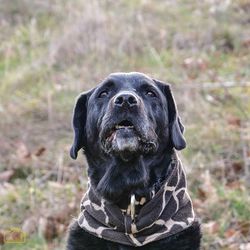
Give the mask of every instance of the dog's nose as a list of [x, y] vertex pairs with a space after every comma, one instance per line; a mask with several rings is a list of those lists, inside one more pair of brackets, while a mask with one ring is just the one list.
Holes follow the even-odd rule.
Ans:
[[128, 105], [130, 107], [138, 105], [139, 101], [137, 97], [133, 94], [129, 92], [124, 92], [122, 93], [121, 93], [116, 96], [115, 96], [114, 100], [114, 104], [117, 106], [123, 107], [121, 106]]

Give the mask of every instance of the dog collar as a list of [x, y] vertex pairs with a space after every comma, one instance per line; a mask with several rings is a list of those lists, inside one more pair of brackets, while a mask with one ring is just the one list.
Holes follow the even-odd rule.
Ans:
[[142, 246], [154, 241], [162, 239], [180, 232], [192, 225], [195, 219], [192, 203], [187, 191], [186, 184], [186, 177], [182, 165], [174, 151], [170, 165], [167, 167], [172, 170], [168, 177], [162, 183], [161, 188], [157, 191], [152, 199], [146, 202], [135, 216], [135, 207], [137, 203], [134, 193], [131, 196], [129, 208], [125, 214], [119, 207], [114, 204], [110, 204], [103, 199], [98, 198], [98, 197], [90, 185], [81, 203], [81, 210], [78, 221], [79, 226], [86, 231], [98, 237], [111, 241], [131, 246]]

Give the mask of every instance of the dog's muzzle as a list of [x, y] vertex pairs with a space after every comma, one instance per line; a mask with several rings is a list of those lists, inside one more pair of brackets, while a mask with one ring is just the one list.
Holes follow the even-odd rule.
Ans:
[[157, 147], [157, 137], [154, 131], [153, 127], [149, 122], [144, 106], [143, 101], [137, 94], [131, 91], [121, 91], [113, 97], [110, 101], [108, 106], [107, 111], [102, 120], [101, 128], [102, 127], [100, 136], [103, 149], [106, 153], [115, 155], [121, 157], [124, 161], [128, 161], [132, 158], [136, 156], [150, 152], [154, 152]]

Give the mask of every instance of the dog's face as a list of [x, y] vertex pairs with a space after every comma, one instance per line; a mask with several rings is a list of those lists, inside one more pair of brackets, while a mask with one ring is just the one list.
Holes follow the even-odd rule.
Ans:
[[143, 75], [135, 74], [112, 74], [93, 92], [89, 99], [89, 106], [86, 125], [87, 131], [87, 135], [91, 135], [93, 130], [97, 132], [90, 138], [96, 142], [100, 140], [99, 144], [105, 153], [119, 157], [124, 161], [128, 161], [135, 157], [142, 154], [152, 153], [156, 151], [158, 147], [158, 136], [161, 129], [168, 124], [167, 112], [164, 109], [166, 102], [163, 97], [161, 92], [156, 86], [152, 80]]
[[[73, 126], [75, 134], [75, 138], [71, 151], [71, 157], [75, 159], [79, 150], [83, 147], [89, 161], [98, 163], [99, 168], [107, 163], [111, 164], [112, 158], [124, 163], [124, 164], [134, 162], [139, 158], [163, 154], [163, 152], [174, 147], [179, 150], [184, 148], [186, 144], [183, 135], [183, 127], [178, 116], [176, 106], [169, 86], [140, 73], [115, 73], [110, 75], [94, 89], [79, 96], [76, 103], [73, 118]], [[145, 161], [139, 172], [134, 174], [139, 180], [134, 183], [145, 182], [149, 175]], [[109, 167], [105, 166], [102, 170], [97, 170], [100, 181], [106, 173]], [[127, 170], [122, 170], [118, 173], [125, 176]], [[127, 176], [131, 175], [130, 171]], [[114, 170], [116, 172], [117, 166]], [[118, 165], [124, 165], [120, 163]]]
[[125, 161], [137, 156], [156, 152], [158, 148], [160, 139], [165, 139], [164, 145], [172, 145], [179, 150], [185, 147], [185, 141], [182, 134], [183, 128], [177, 115], [176, 107], [169, 86], [152, 79], [145, 75], [140, 73], [115, 73], [108, 76], [100, 85], [88, 92], [81, 94], [76, 103], [73, 120], [73, 125], [75, 132], [75, 141], [71, 151], [72, 158], [76, 158], [79, 148], [88, 148], [88, 145], [96, 146], [105, 153], [119, 157]]

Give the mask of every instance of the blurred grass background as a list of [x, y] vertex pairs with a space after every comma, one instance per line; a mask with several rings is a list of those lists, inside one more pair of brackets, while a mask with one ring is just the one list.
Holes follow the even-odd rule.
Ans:
[[[71, 219], [77, 216], [81, 197], [86, 187], [86, 165], [83, 155], [76, 161], [71, 160], [68, 153], [72, 141], [71, 116], [75, 97], [82, 91], [93, 87], [111, 72], [122, 71], [140, 71], [172, 84], [180, 113], [185, 125], [188, 148], [181, 152], [188, 173], [189, 187], [197, 214], [202, 220], [204, 233], [202, 249], [215, 249], [246, 250], [250, 249], [250, 147], [250, 2], [246, 0], [207, 0], [199, 1], [143, 0], [93, 1], [75, 0], [14, 0], [8, 1], [0, 0], [0, 198], [0, 249], [38, 249], [63, 249], [67, 227]], [[18, 227], [27, 232], [28, 238], [26, 244], [3, 244], [4, 231], [12, 227]]]

